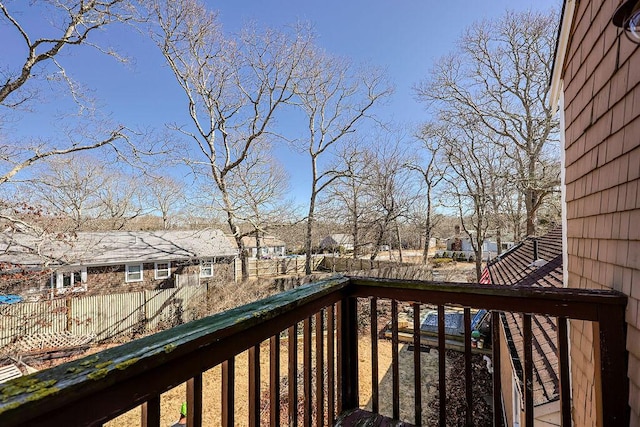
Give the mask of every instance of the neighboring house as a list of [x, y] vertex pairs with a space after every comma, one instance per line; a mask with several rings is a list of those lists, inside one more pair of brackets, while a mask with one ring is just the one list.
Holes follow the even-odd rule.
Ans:
[[[560, 140], [563, 150], [562, 174], [564, 205], [565, 286], [586, 289], [614, 289], [628, 295], [626, 345], [629, 352], [628, 366], [614, 367], [629, 375], [629, 403], [631, 410], [631, 426], [640, 425], [640, 273], [640, 141], [640, 48], [615, 25], [614, 13], [621, 4], [629, 11], [640, 8], [639, 1], [603, 0], [565, 0], [561, 22], [551, 84], [551, 102], [559, 106], [561, 131]], [[611, 392], [601, 388], [597, 380], [601, 354], [593, 348], [598, 345], [599, 330], [596, 323], [572, 320], [569, 328], [574, 426], [599, 426], [599, 395]], [[621, 391], [628, 385], [619, 384]]]
[[258, 246], [257, 238], [254, 236], [246, 236], [242, 238], [242, 243], [245, 249], [248, 251], [249, 257], [257, 258], [286, 256], [286, 246], [285, 242], [273, 236], [262, 236], [259, 238], [260, 244], [260, 252], [258, 255]]
[[321, 248], [331, 250], [335, 250], [354, 251], [354, 243], [353, 236], [346, 234], [331, 234], [323, 239], [320, 243]]
[[[562, 238], [562, 229], [558, 227], [546, 235], [538, 238], [528, 238], [504, 254], [488, 263], [489, 283], [510, 286], [563, 287]], [[538, 426], [561, 426], [558, 373], [558, 360], [556, 352], [557, 333], [557, 323], [554, 317], [536, 315], [532, 317], [533, 381], [534, 424]], [[502, 392], [507, 425], [512, 426], [524, 425], [523, 350], [522, 318], [519, 314], [501, 313], [500, 339], [501, 343], [501, 359], [511, 362], [501, 364]]]
[[[6, 266], [13, 265], [14, 269], [28, 273], [37, 280], [14, 280], [12, 293], [35, 296], [44, 292], [53, 295], [69, 292], [86, 292], [93, 294], [159, 289], [199, 283], [234, 280], [233, 261], [238, 253], [221, 231], [217, 230], [190, 231], [125, 232], [121, 231], [101, 232], [78, 232], [71, 236], [58, 236], [54, 239], [45, 241], [20, 233], [2, 233], [0, 262]], [[10, 276], [0, 277], [0, 281], [8, 282]], [[13, 278], [21, 273], [13, 272]]]
[[[468, 257], [473, 257], [475, 254], [471, 241], [468, 236], [454, 236], [446, 239], [446, 248], [447, 252], [458, 252]], [[489, 240], [485, 240], [482, 245], [483, 259], [487, 260], [491, 259], [497, 255], [497, 243]], [[503, 242], [501, 244], [503, 251], [507, 250], [513, 246], [514, 242]]]

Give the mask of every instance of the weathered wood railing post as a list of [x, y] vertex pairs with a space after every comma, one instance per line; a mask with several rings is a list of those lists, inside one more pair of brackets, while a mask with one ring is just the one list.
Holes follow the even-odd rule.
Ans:
[[[626, 332], [625, 307], [601, 304], [598, 311], [599, 323], [593, 325], [598, 325], [599, 334], [594, 334], [594, 354], [596, 358], [596, 369], [600, 367], [600, 389], [603, 426], [624, 426], [629, 425], [630, 409], [628, 402], [629, 394], [629, 383], [627, 379], [628, 355], [626, 348]], [[626, 378], [622, 383], [620, 378]]]
[[356, 408], [358, 405], [358, 362], [357, 345], [357, 300], [353, 297], [347, 297], [340, 303], [340, 320], [339, 327], [341, 332], [338, 344], [340, 358], [339, 362], [341, 367], [341, 411]]

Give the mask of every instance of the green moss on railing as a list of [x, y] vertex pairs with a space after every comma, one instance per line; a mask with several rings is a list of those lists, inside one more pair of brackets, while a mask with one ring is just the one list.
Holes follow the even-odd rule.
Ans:
[[55, 380], [39, 380], [38, 378], [34, 378], [30, 376], [25, 376], [13, 380], [9, 383], [0, 391], [1, 399], [3, 402], [11, 397], [26, 393], [36, 394], [49, 389], [58, 382]]
[[96, 370], [97, 369], [101, 369], [105, 368], [110, 365], [113, 364], [113, 361], [104, 361], [106, 362], [99, 363], [95, 365]]
[[[259, 326], [316, 300], [332, 295], [338, 301], [339, 295], [334, 293], [348, 286], [348, 278], [335, 277], [293, 289], [256, 302], [186, 324], [109, 349], [93, 355], [24, 377], [0, 385], [0, 416], [7, 425], [18, 425], [37, 416], [47, 420], [48, 413], [59, 414], [51, 412], [50, 405], [46, 409], [37, 402], [48, 396], [59, 410], [66, 410], [78, 396], [98, 396], [107, 387], [114, 386], [120, 381], [142, 375], [152, 369], [173, 363], [177, 359], [208, 346], [215, 346], [219, 341]], [[189, 378], [170, 379], [173, 386]]]
[[122, 362], [115, 365], [115, 368], [119, 370], [124, 370], [135, 363], [140, 359], [138, 358], [133, 358]]
[[103, 369], [98, 369], [92, 372], [87, 375], [87, 378], [93, 380], [98, 380], [103, 378], [106, 377], [109, 371], [105, 368], [101, 368]]

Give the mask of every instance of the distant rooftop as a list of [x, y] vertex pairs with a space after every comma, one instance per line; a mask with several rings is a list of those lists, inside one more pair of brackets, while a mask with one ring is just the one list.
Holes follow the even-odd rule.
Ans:
[[207, 229], [190, 231], [155, 231], [151, 232], [137, 231], [80, 232], [71, 235], [64, 235], [45, 237], [36, 237], [22, 233], [1, 233], [0, 238], [0, 262], [27, 265], [42, 265], [48, 261], [53, 265], [59, 264], [72, 265], [110, 265], [137, 262], [167, 261], [198, 258], [236, 256], [236, 249], [220, 230]]

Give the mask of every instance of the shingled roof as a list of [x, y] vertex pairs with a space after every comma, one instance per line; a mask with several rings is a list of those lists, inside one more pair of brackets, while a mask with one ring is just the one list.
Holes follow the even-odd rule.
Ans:
[[151, 232], [139, 231], [79, 232], [72, 235], [63, 235], [50, 238], [39, 238], [19, 233], [3, 234], [0, 238], [0, 262], [24, 265], [42, 264], [46, 260], [53, 264], [80, 265], [110, 265], [137, 262], [147, 262], [235, 256], [238, 252], [220, 230], [207, 229], [188, 231], [155, 231]]
[[[558, 227], [542, 237], [528, 238], [497, 258], [488, 263], [487, 267], [490, 275], [491, 283], [509, 286], [563, 287], [562, 248], [562, 229]], [[534, 315], [532, 319], [534, 386], [533, 394], [534, 406], [542, 405], [559, 399], [557, 346], [557, 326], [556, 319], [548, 316]], [[522, 316], [516, 313], [504, 312], [501, 317], [514, 367], [521, 383], [523, 379], [523, 345]]]

